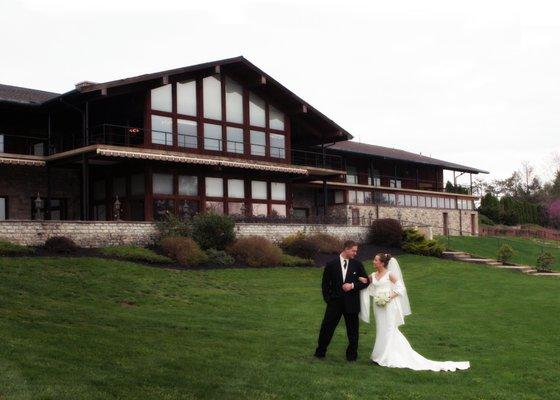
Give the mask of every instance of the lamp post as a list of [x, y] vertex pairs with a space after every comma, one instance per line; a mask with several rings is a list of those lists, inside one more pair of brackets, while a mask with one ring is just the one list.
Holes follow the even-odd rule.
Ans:
[[122, 220], [120, 219], [121, 209], [121, 203], [118, 198], [118, 195], [116, 195], [116, 199], [113, 206], [113, 216], [114, 220], [118, 221]]
[[43, 209], [44, 205], [44, 201], [40, 198], [39, 192], [38, 191], [36, 199], [34, 201], [36, 213], [36, 219], [39, 220], [43, 220], [44, 218]]

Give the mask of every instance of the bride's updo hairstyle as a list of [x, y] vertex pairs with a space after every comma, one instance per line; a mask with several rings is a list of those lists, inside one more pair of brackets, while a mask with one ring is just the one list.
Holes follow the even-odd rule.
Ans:
[[388, 253], [379, 253], [376, 255], [383, 264], [386, 268], [388, 264], [388, 263], [392, 257], [392, 255]]

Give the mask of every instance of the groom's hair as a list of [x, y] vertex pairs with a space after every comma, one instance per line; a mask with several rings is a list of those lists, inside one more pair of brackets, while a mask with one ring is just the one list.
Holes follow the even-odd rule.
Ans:
[[348, 240], [344, 242], [343, 246], [343, 250], [354, 247], [354, 246], [358, 246], [358, 243], [352, 240]]

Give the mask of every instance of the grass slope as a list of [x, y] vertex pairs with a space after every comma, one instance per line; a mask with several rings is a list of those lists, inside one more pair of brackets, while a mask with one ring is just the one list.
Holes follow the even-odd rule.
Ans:
[[349, 364], [343, 359], [346, 342], [343, 325], [339, 326], [324, 362], [311, 357], [324, 309], [320, 293], [320, 268], [231, 269], [204, 271], [184, 271], [150, 268], [126, 262], [88, 258], [0, 258], [0, 398], [5, 399], [430, 399], [530, 399], [557, 398], [560, 387], [557, 381], [560, 325], [558, 289], [560, 282], [477, 266], [417, 256], [401, 256], [400, 260], [406, 278], [413, 309], [403, 331], [415, 349], [427, 357], [440, 360], [471, 360], [472, 370], [452, 373], [417, 372], [376, 367], [368, 364], [376, 327], [362, 324], [358, 363]]
[[536, 266], [536, 260], [541, 251], [547, 251], [552, 253], [556, 259], [552, 269], [560, 272], [560, 246], [551, 242], [543, 242], [535, 239], [515, 238], [510, 237], [506, 238], [486, 236], [472, 237], [448, 236], [450, 237], [438, 237], [437, 239], [448, 248], [455, 250], [468, 252], [475, 255], [497, 259], [498, 250], [502, 244], [508, 244], [513, 248], [514, 252], [511, 262], [520, 264]]

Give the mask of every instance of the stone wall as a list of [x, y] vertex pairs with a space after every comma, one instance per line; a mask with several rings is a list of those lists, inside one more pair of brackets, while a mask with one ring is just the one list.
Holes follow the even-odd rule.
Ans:
[[369, 228], [365, 226], [333, 225], [307, 224], [277, 224], [255, 223], [238, 223], [236, 226], [236, 235], [240, 237], [255, 235], [268, 237], [271, 240], [278, 241], [287, 236], [301, 232], [306, 234], [325, 233], [335, 236], [343, 240], [354, 240], [360, 242], [365, 241]]

